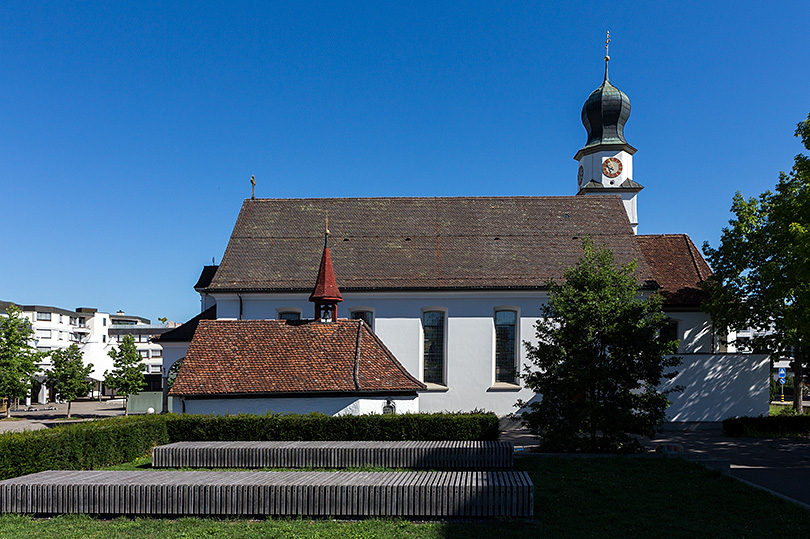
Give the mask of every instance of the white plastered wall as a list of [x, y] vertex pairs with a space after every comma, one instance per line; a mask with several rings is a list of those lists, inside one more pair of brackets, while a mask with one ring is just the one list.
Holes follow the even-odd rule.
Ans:
[[685, 386], [685, 391], [670, 394], [669, 398], [672, 403], [666, 413], [667, 421], [676, 422], [718, 422], [732, 416], [750, 416], [767, 415], [769, 408], [769, 360], [767, 355], [759, 354], [682, 354], [682, 365], [674, 369], [680, 373], [673, 379], [662, 385], [661, 389], [667, 389], [677, 386]]
[[269, 413], [292, 413], [305, 414], [317, 412], [332, 416], [343, 415], [382, 414], [384, 406], [390, 401], [394, 404], [397, 413], [411, 413], [419, 411], [419, 397], [364, 397], [349, 396], [345, 397], [283, 398], [267, 398], [185, 399], [185, 407], [180, 398], [174, 398], [173, 409], [175, 413], [182, 413], [184, 408], [186, 413], [224, 415], [243, 413], [263, 415]]

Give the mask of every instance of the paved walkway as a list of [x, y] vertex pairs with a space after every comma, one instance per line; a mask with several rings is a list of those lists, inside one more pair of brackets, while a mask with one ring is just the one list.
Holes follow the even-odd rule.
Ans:
[[[38, 430], [66, 423], [67, 409], [67, 404], [60, 404], [50, 403], [46, 405], [35, 404], [29, 407], [20, 407], [20, 410], [32, 410], [30, 411], [15, 411], [13, 408], [11, 414], [12, 420], [0, 420], [0, 432], [32, 430]], [[91, 400], [84, 400], [73, 402], [71, 406], [71, 420], [77, 420], [124, 415], [124, 399], [108, 399], [103, 401]]]
[[810, 505], [810, 438], [732, 438], [724, 436], [719, 428], [713, 429], [686, 431], [667, 431], [656, 437], [649, 443], [648, 448], [660, 443], [674, 443], [682, 445], [687, 456], [694, 456], [728, 460], [731, 465], [730, 475], [763, 487], [808, 505]]
[[[769, 439], [747, 438], [733, 438], [724, 436], [719, 427], [694, 430], [668, 430], [650, 440], [644, 439], [646, 450], [652, 453], [658, 444], [677, 444], [682, 446], [687, 457], [729, 460], [731, 475], [810, 506], [810, 438], [773, 438]], [[537, 439], [517, 423], [501, 420], [501, 440], [512, 442], [518, 450], [530, 451], [537, 443]]]

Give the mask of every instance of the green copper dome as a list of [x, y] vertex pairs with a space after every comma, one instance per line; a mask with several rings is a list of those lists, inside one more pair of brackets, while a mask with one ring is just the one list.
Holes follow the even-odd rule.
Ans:
[[625, 124], [630, 114], [630, 102], [628, 96], [611, 84], [608, 79], [608, 70], [606, 61], [604, 81], [601, 86], [592, 92], [583, 106], [581, 114], [583, 124], [588, 134], [588, 138], [585, 148], [603, 144], [627, 144], [623, 134]]

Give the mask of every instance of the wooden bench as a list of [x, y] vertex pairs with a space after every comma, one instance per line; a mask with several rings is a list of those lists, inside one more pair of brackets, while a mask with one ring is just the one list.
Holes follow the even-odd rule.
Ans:
[[181, 442], [155, 447], [152, 452], [152, 466], [158, 468], [344, 468], [372, 466], [391, 468], [434, 469], [508, 469], [514, 466], [514, 447], [510, 442], [487, 441], [291, 441], [235, 442]]
[[151, 516], [214, 515], [338, 517], [360, 517], [393, 516], [425, 518], [460, 517], [533, 517], [533, 485], [527, 473], [510, 471], [295, 472], [135, 471], [45, 471], [0, 482], [0, 512], [46, 515], [69, 513], [84, 513], [96, 515], [147, 515]]

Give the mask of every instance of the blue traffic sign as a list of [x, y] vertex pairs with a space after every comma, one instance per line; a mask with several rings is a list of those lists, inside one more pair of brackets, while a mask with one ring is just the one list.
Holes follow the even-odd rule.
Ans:
[[786, 369], [784, 368], [779, 368], [778, 371], [778, 375], [780, 384], [784, 385], [786, 381]]

